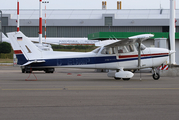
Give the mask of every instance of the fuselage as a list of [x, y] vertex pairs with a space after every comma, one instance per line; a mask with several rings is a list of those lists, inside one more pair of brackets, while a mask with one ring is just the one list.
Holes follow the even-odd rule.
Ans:
[[[110, 48], [100, 47], [91, 52], [83, 53], [85, 52], [64, 52], [50, 51], [44, 52], [42, 53], [43, 59], [46, 62], [42, 63], [33, 63], [32, 62], [31, 67], [66, 67], [73, 68], [102, 69], [118, 69], [122, 68], [127, 69], [138, 69], [138, 53], [137, 49], [135, 45], [128, 45], [130, 46], [118, 47]], [[163, 63], [168, 59], [169, 51], [168, 49], [158, 48], [144, 48], [141, 52], [141, 68], [145, 68], [152, 67], [160, 66]], [[21, 52], [18, 52], [21, 54], [16, 54], [18, 59], [19, 57], [21, 61], [18, 61], [18, 64], [22, 65], [27, 62], [27, 61]], [[41, 58], [37, 58], [37, 60], [41, 60]]]

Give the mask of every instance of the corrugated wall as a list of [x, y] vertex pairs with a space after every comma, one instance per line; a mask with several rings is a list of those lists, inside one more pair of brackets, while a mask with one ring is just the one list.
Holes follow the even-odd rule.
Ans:
[[[82, 27], [84, 26], [70, 27], [66, 27], [62, 26], [64, 27], [57, 27], [57, 36], [60, 37], [87, 37], [88, 35], [89, 34], [99, 32], [162, 32], [162, 27], [126, 27], [110, 26], [100, 26], [96, 27], [86, 26]], [[47, 29], [48, 31], [48, 28]]]
[[[132, 26], [128, 27], [116, 26], [70, 26], [72, 27], [66, 26], [47, 26], [47, 37], [87, 37], [89, 33], [90, 34], [100, 32], [162, 32], [162, 27], [149, 27], [137, 26], [139, 27]], [[36, 37], [40, 36], [38, 34], [39, 30], [38, 26], [21, 26], [20, 29], [26, 36], [31, 37]], [[3, 31], [4, 33], [16, 31], [16, 27], [14, 25], [13, 27], [7, 26], [3, 26]], [[43, 28], [43, 37], [44, 35], [44, 26]], [[179, 27], [177, 27], [177, 31], [179, 31]]]
[[179, 32], [179, 27], [176, 27], [176, 32]]
[[28, 27], [20, 27], [20, 31], [22, 31], [26, 36], [31, 37], [38, 37], [39, 36], [38, 31], [39, 33], [39, 27], [37, 26], [32, 26]]

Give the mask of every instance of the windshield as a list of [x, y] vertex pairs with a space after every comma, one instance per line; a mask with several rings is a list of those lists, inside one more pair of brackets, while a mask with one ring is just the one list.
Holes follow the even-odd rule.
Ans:
[[[146, 46], [143, 44], [141, 44], [141, 48], [139, 49], [144, 50], [145, 50]], [[135, 46], [138, 51], [139, 44], [137, 43], [135, 43]]]
[[95, 53], [98, 53], [101, 48], [102, 47], [99, 47], [95, 49], [91, 52]]

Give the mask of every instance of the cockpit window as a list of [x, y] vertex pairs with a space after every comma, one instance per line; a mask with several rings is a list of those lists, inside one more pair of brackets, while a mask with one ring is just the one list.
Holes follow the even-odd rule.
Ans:
[[[141, 48], [139, 49], [144, 50], [145, 50], [146, 46], [142, 44], [141, 43]], [[137, 43], [135, 43], [135, 46], [138, 51], [139, 44]]]

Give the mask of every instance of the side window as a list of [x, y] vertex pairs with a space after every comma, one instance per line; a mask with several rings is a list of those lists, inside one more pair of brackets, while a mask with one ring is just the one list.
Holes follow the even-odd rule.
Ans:
[[128, 51], [125, 46], [119, 46], [117, 50], [118, 50], [118, 53], [124, 53], [128, 52]]
[[127, 46], [126, 47], [129, 52], [134, 52], [134, 48], [133, 45], [129, 45]]
[[115, 48], [104, 48], [101, 53], [102, 54], [115, 54]]

